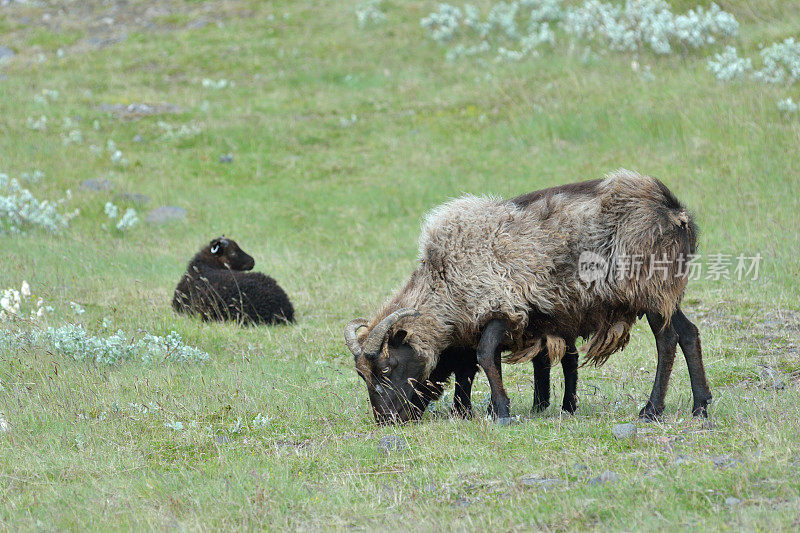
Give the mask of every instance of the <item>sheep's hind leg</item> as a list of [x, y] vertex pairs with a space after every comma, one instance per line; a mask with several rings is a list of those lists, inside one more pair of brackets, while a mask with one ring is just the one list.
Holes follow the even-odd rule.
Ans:
[[574, 340], [567, 344], [566, 352], [561, 361], [562, 369], [564, 374], [565, 384], [565, 390], [562, 407], [563, 411], [572, 414], [576, 411], [577, 407], [578, 356], [578, 352], [576, 348]]
[[712, 398], [711, 392], [708, 384], [702, 359], [702, 351], [698, 328], [684, 315], [679, 307], [672, 317], [672, 324], [677, 334], [679, 343], [686, 359], [693, 395], [693, 404], [692, 415], [697, 416], [708, 417], [708, 405]]
[[532, 363], [534, 370], [534, 397], [532, 409], [532, 413], [544, 411], [550, 404], [550, 370], [551, 366], [550, 361], [545, 349], [532, 359]]
[[471, 392], [475, 376], [478, 370], [478, 367], [475, 361], [476, 355], [474, 350], [465, 350], [459, 358], [462, 363], [454, 369], [455, 379], [455, 390], [454, 397], [453, 414], [462, 418], [470, 418], [472, 415]]
[[479, 342], [477, 352], [477, 362], [483, 370], [489, 383], [491, 392], [491, 399], [490, 414], [501, 424], [506, 424], [510, 422], [510, 401], [503, 385], [500, 364], [500, 357], [501, 347], [507, 328], [503, 321], [494, 319], [486, 327]]
[[656, 313], [647, 313], [647, 319], [656, 340], [658, 357], [656, 373], [653, 388], [649, 400], [639, 414], [640, 419], [651, 421], [658, 419], [664, 409], [664, 405], [667, 388], [675, 357], [676, 349], [679, 337], [671, 324], [667, 324], [663, 317]]

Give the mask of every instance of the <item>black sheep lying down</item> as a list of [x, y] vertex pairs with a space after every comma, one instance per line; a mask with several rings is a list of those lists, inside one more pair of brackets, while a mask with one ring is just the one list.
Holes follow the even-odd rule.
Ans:
[[254, 268], [254, 259], [240, 248], [236, 242], [223, 236], [213, 240], [196, 254], [176, 287], [172, 303], [176, 312], [199, 316], [204, 320], [233, 321], [245, 324], [270, 324], [292, 322], [294, 318], [294, 309], [287, 295], [274, 279], [259, 272], [246, 272]]

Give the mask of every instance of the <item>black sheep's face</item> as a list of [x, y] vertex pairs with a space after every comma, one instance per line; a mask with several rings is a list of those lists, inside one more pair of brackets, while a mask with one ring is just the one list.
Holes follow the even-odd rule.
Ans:
[[207, 248], [207, 252], [218, 265], [219, 269], [227, 269], [235, 271], [246, 271], [251, 270], [254, 266], [254, 259], [240, 248], [236, 242], [223, 236], [210, 242]]
[[437, 398], [441, 393], [441, 384], [430, 383], [425, 377], [426, 367], [425, 362], [410, 345], [404, 342], [406, 332], [401, 330], [390, 336], [377, 357], [370, 358], [365, 355], [356, 356], [356, 368], [359, 375], [366, 383], [374, 417], [379, 424], [403, 423], [419, 419], [432, 399]]

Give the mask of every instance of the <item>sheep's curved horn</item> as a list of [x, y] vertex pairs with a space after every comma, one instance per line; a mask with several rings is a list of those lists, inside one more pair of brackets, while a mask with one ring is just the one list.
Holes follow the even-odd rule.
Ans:
[[355, 357], [359, 357], [362, 353], [362, 347], [358, 341], [357, 332], [361, 327], [366, 327], [368, 323], [368, 320], [364, 318], [357, 318], [347, 323], [344, 329], [345, 339], [346, 344]]
[[420, 313], [415, 309], [411, 308], [402, 308], [395, 311], [386, 317], [371, 330], [364, 344], [362, 353], [368, 358], [376, 358], [382, 346], [385, 337], [392, 326], [397, 322], [403, 318], [411, 316], [419, 316]]

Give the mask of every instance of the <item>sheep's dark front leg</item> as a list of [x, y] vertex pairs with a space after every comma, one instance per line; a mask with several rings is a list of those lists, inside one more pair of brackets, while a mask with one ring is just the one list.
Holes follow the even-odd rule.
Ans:
[[532, 363], [534, 370], [534, 396], [532, 412], [540, 412], [546, 409], [550, 404], [550, 371], [551, 365], [549, 357], [546, 351], [541, 351], [537, 356], [533, 358]]
[[503, 386], [500, 365], [500, 354], [502, 342], [507, 330], [505, 323], [497, 319], [491, 321], [486, 327], [479, 342], [477, 352], [477, 363], [483, 370], [489, 383], [491, 392], [491, 403], [490, 412], [494, 418], [501, 422], [510, 418], [510, 400]]
[[472, 416], [471, 392], [475, 376], [478, 370], [478, 366], [476, 362], [476, 354], [474, 350], [465, 350], [459, 360], [460, 362], [454, 370], [455, 378], [455, 387], [453, 413], [457, 416], [464, 418], [468, 418]]
[[679, 337], [672, 324], [668, 325], [663, 317], [656, 313], [647, 313], [647, 319], [656, 340], [658, 358], [655, 378], [653, 388], [649, 400], [639, 414], [640, 419], [652, 421], [657, 419], [663, 411], [667, 388], [675, 357], [676, 349]]
[[562, 406], [562, 410], [573, 415], [577, 408], [577, 392], [578, 370], [578, 352], [573, 341], [567, 345], [566, 352], [561, 361], [565, 382], [565, 391]]
[[672, 317], [672, 325], [678, 337], [678, 341], [687, 363], [693, 395], [693, 404], [692, 415], [697, 416], [708, 417], [708, 405], [712, 398], [711, 392], [708, 384], [702, 359], [702, 351], [698, 328], [684, 315], [679, 307]]

